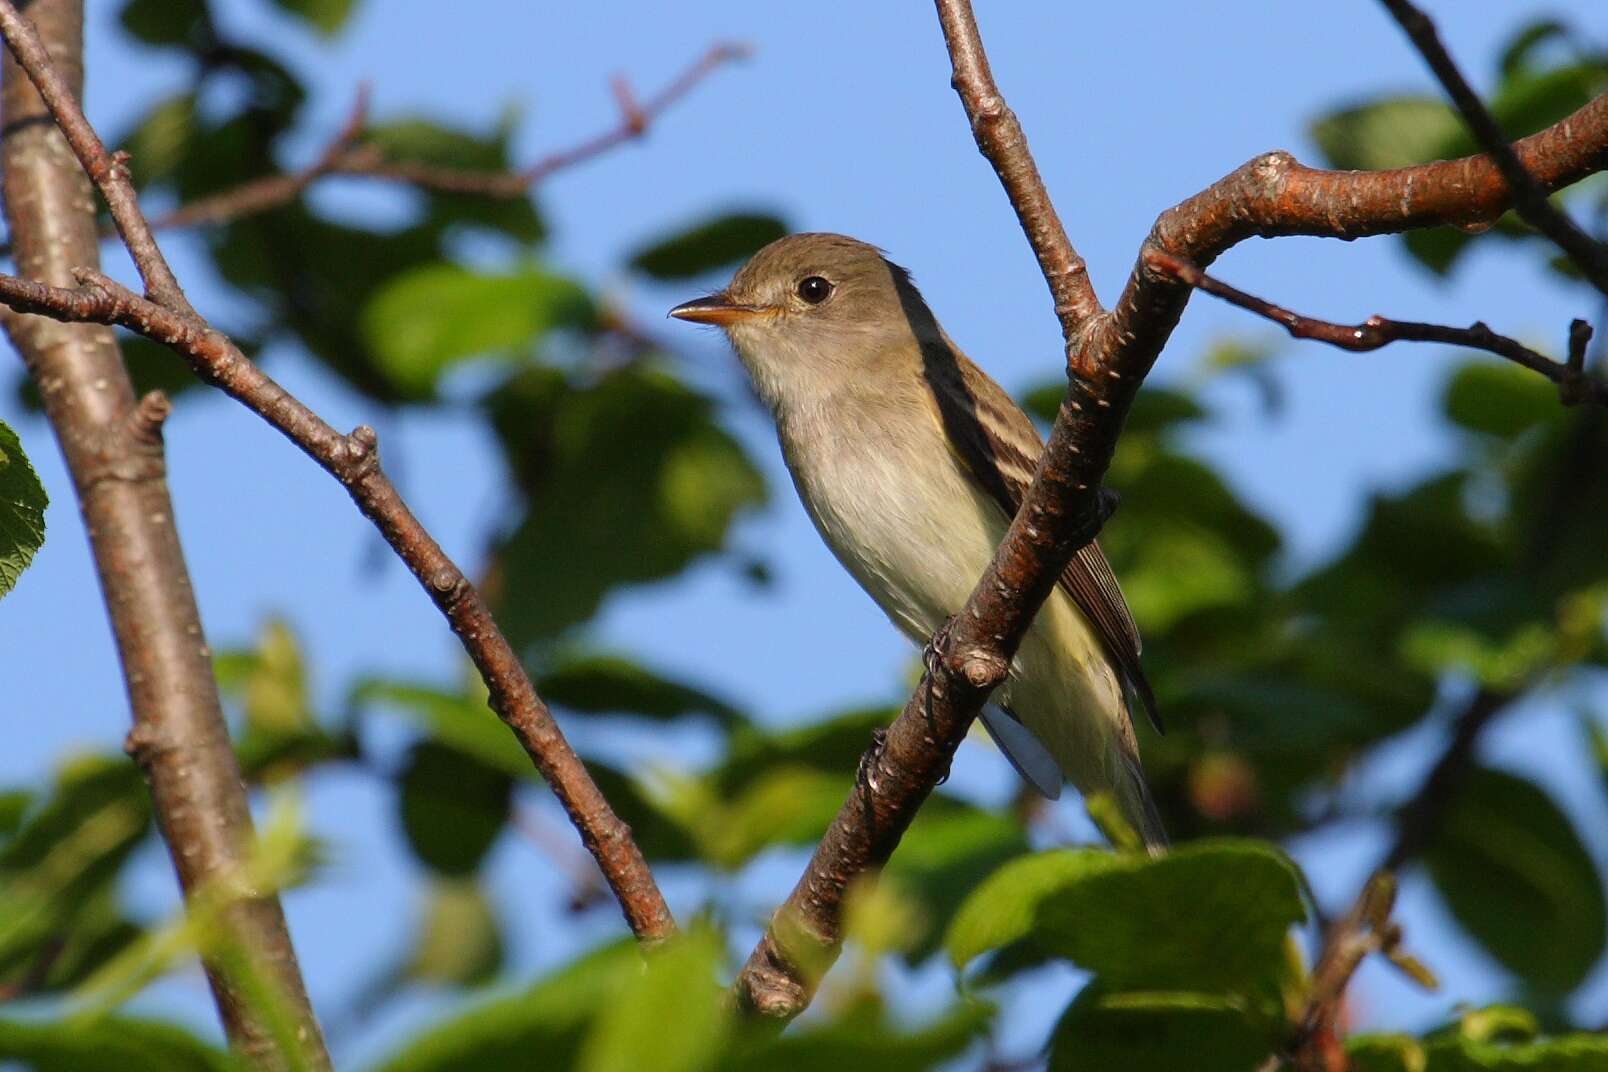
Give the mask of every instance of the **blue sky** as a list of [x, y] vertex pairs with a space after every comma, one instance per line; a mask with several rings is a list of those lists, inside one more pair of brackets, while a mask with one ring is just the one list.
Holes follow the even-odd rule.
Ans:
[[[775, 567], [777, 586], [759, 594], [729, 567], [712, 564], [609, 602], [594, 636], [676, 674], [708, 681], [776, 724], [901, 695], [911, 651], [828, 556], [793, 497], [765, 419], [718, 339], [661, 318], [689, 289], [648, 285], [619, 271], [637, 244], [724, 206], [778, 210], [798, 229], [843, 231], [879, 244], [914, 272], [936, 314], [968, 353], [1013, 390], [1058, 375], [1060, 340], [1041, 277], [991, 171], [975, 150], [954, 94], [935, 18], [924, 5], [707, 3], [550, 5], [365, 0], [348, 32], [328, 47], [257, 0], [218, 3], [227, 30], [291, 60], [313, 97], [291, 167], [308, 162], [344, 119], [359, 81], [371, 83], [376, 118], [418, 113], [486, 128], [509, 103], [523, 108], [516, 144], [523, 160], [597, 132], [617, 118], [606, 78], [624, 72], [643, 93], [657, 88], [717, 38], [752, 44], [754, 57], [715, 75], [636, 144], [551, 179], [538, 195], [554, 233], [550, 260], [613, 295], [684, 360], [686, 375], [722, 398], [725, 418], [764, 464], [776, 493], [773, 508], [741, 525], [735, 541]], [[999, 83], [1023, 123], [1060, 212], [1103, 298], [1114, 298], [1155, 215], [1259, 152], [1281, 147], [1314, 161], [1305, 125], [1322, 111], [1383, 89], [1432, 92], [1427, 71], [1377, 4], [1233, 3], [984, 6], [982, 27]], [[460, 651], [425, 598], [333, 483], [283, 440], [226, 398], [187, 398], [167, 429], [176, 510], [211, 642], [220, 648], [247, 643], [267, 614], [285, 614], [308, 647], [319, 696], [333, 707], [355, 676], [376, 673], [457, 680]], [[1222, 415], [1194, 444], [1288, 536], [1290, 569], [1314, 562], [1349, 534], [1368, 491], [1409, 481], [1455, 449], [1433, 418], [1449, 357], [1428, 346], [1357, 355], [1292, 343], [1277, 370], [1287, 409], [1269, 422], [1247, 381], [1215, 381], [1207, 393]], [[44, 425], [15, 412], [4, 391], [0, 414], [19, 429], [53, 495], [48, 543], [0, 612], [11, 726], [0, 782], [38, 780], [65, 751], [119, 747], [127, 706], [69, 487]], [[1570, 316], [1597, 314], [1584, 291], [1561, 290], [1499, 244], [1476, 255], [1450, 284], [1429, 280], [1387, 239], [1350, 243], [1287, 239], [1241, 245], [1215, 269], [1227, 281], [1314, 314], [1350, 321], [1374, 313], [1458, 323], [1476, 319], [1554, 349]], [[336, 847], [331, 871], [287, 903], [316, 1004], [333, 1011], [404, 938], [415, 904], [387, 790], [357, 775], [313, 779], [307, 798], [313, 827]], [[339, 427], [374, 421], [410, 501], [449, 552], [472, 568], [505, 477], [475, 420], [446, 413], [381, 414], [288, 350], [272, 355], [274, 374]], [[1502, 993], [1502, 978], [1455, 937], [1420, 880], [1404, 894], [1410, 939], [1454, 985], [1449, 995], [1423, 997], [1370, 966], [1357, 989], [1363, 1024], [1420, 1026], [1445, 1013], [1452, 995], [1480, 1000]], [[514, 935], [513, 971], [527, 975], [615, 928], [608, 912], [575, 923], [542, 910], [560, 886], [547, 861], [510, 836], [494, 856], [490, 882]], [[1539, 704], [1490, 734], [1489, 755], [1518, 769], [1544, 771], [1603, 859], [1608, 820], [1563, 708]], [[88, 112], [107, 137], [125, 129], [146, 102], [184, 82], [184, 68], [126, 44], [114, 26], [117, 3], [90, 2]], [[1488, 86], [1497, 44], [1530, 5], [1468, 0], [1429, 5], [1476, 85]], [[1155, 374], [1160, 381], [1189, 380], [1207, 343], [1226, 335], [1275, 338], [1271, 327], [1205, 298], [1192, 304]], [[1331, 906], [1348, 897], [1379, 851], [1380, 831], [1360, 827], [1296, 849]], [[1381, 756], [1364, 789], [1382, 800], [1409, 790], [1438, 747], [1426, 731]], [[197, 307], [224, 323], [236, 311], [187, 238], [164, 239]], [[400, 205], [398, 192], [344, 179], [316, 190], [319, 204], [383, 216]], [[337, 1056], [365, 1055], [434, 1005], [421, 996], [381, 1023], [337, 1038]], [[157, 989], [144, 1007], [208, 1023], [203, 983], [195, 972]], [[955, 785], [987, 798], [1004, 792], [1003, 765], [983, 748], [964, 749]], [[796, 873], [791, 857], [761, 869], [737, 894], [758, 919]], [[138, 904], [155, 913], [175, 904], [166, 863], [154, 852], [134, 881]], [[1545, 5], [1601, 39], [1608, 36], [1608, 8], [1593, 0]], [[685, 765], [701, 753], [696, 733], [637, 760]], [[1024, 1036], [1056, 1011], [1048, 998], [1014, 1015]], [[1600, 969], [1582, 1005], [1608, 1019], [1608, 983]], [[911, 985], [941, 1001], [948, 983], [931, 977]], [[671, 890], [689, 904], [701, 891], [672, 875]], [[132, 279], [126, 260], [107, 247], [112, 272]]]

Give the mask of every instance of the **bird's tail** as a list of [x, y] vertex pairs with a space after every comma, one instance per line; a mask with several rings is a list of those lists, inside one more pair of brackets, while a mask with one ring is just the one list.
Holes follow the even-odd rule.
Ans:
[[1117, 778], [1116, 795], [1125, 818], [1139, 834], [1146, 852], [1154, 858], [1165, 853], [1170, 843], [1154, 799], [1146, 781], [1136, 748], [1131, 739], [1115, 743], [1121, 765], [1121, 777]]

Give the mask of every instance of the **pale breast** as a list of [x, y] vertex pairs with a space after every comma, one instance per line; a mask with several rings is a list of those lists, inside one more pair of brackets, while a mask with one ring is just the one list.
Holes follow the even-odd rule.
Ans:
[[889, 409], [838, 397], [831, 411], [794, 411], [779, 423], [784, 456], [808, 512], [832, 552], [899, 628], [920, 643], [963, 605], [1004, 532], [1005, 523], [998, 510], [962, 473], [935, 426], [919, 417], [901, 424], [902, 435], [891, 434], [884, 419]]

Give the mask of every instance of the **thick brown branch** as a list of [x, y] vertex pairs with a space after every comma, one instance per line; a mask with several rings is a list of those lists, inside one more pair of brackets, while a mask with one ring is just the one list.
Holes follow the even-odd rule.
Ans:
[[[226, 729], [206, 641], [176, 530], [165, 474], [161, 424], [168, 407], [160, 394], [137, 402], [115, 338], [108, 329], [86, 324], [65, 325], [30, 316], [10, 316], [4, 326], [32, 374], [75, 485], [124, 672], [133, 718], [127, 749], [144, 772], [164, 839], [187, 900], [229, 881], [244, 865], [255, 842], [246, 794]], [[2, 65], [4, 201], [21, 271], [43, 281], [70, 283], [72, 266], [98, 262], [92, 191], [29, 78], [8, 55]], [[231, 1044], [256, 1068], [329, 1067], [277, 897], [266, 895], [231, 904], [216, 917], [229, 946], [246, 952], [267, 978], [263, 980], [212, 956], [204, 965]], [[30, 9], [42, 33], [28, 27], [24, 51], [38, 68], [48, 46], [61, 73], [51, 68], [52, 91], [71, 99], [82, 80], [82, 6], [77, 0], [35, 0]], [[300, 1055], [283, 1053], [276, 1042], [275, 1018], [250, 1001], [254, 981], [276, 985], [301, 1046]], [[10, 31], [22, 24], [8, 4], [0, 21]], [[49, 291], [47, 284], [21, 281], [25, 286]]]
[[1489, 155], [1513, 193], [1513, 207], [1520, 216], [1556, 244], [1604, 296], [1608, 296], [1608, 246], [1594, 239], [1549, 201], [1547, 192], [1514, 152], [1498, 122], [1462, 74], [1440, 40], [1433, 21], [1409, 0], [1381, 0], [1429, 65], [1480, 145]]
[[[568, 813], [613, 890], [634, 933], [648, 941], [666, 938], [675, 928], [670, 912], [628, 828], [615, 814], [568, 743], [476, 589], [418, 521], [379, 465], [376, 433], [365, 425], [343, 436], [261, 371], [227, 338], [194, 313], [176, 289], [151, 286], [171, 277], [125, 174], [111, 165], [69, 86], [55, 72], [36, 35], [7, 0], [0, 0], [0, 29], [32, 79], [54, 87], [46, 103], [74, 149], [86, 171], [97, 178], [150, 293], [144, 299], [90, 268], [77, 273], [80, 289], [55, 287], [0, 275], [0, 299], [13, 308], [63, 320], [120, 325], [170, 347], [187, 358], [199, 376], [230, 394], [287, 436], [345, 486], [354, 501], [418, 578], [456, 633], [487, 684], [492, 708], [511, 728]], [[161, 300], [157, 291], [172, 289], [180, 305]]]
[[952, 63], [952, 86], [959, 95], [981, 154], [993, 165], [1034, 252], [1050, 290], [1068, 347], [1081, 327], [1104, 311], [1089, 279], [1086, 264], [1071, 244], [1028, 148], [1026, 136], [995, 83], [969, 0], [938, 0], [937, 11]]
[[1145, 253], [1145, 265], [1216, 297], [1280, 324], [1293, 338], [1313, 340], [1353, 352], [1370, 352], [1399, 341], [1434, 342], [1462, 346], [1498, 355], [1542, 375], [1558, 386], [1561, 401], [1566, 405], [1584, 402], [1608, 406], [1608, 383], [1587, 377], [1584, 370], [1584, 357], [1593, 329], [1583, 320], [1572, 321], [1568, 339], [1568, 360], [1559, 363], [1507, 336], [1497, 334], [1480, 321], [1466, 328], [1389, 319], [1376, 315], [1359, 324], [1345, 325], [1310, 318], [1249, 294], [1211, 277], [1187, 260], [1154, 250]]
[[[1464, 224], [1492, 221], [1510, 204], [1509, 188], [1493, 163], [1483, 156], [1377, 173], [1331, 172], [1302, 167], [1286, 152], [1267, 153], [1159, 217], [1117, 305], [1106, 313], [1076, 292], [1079, 260], [1054, 219], [1026, 147], [992, 84], [970, 7], [961, 0], [936, 0], [957, 79], [981, 149], [992, 159], [1048, 279], [1068, 342], [1069, 385], [1032, 486], [987, 572], [935, 648], [928, 672], [881, 744], [867, 752], [857, 784], [738, 978], [736, 995], [745, 1006], [782, 1021], [802, 1011], [839, 950], [843, 893], [854, 879], [886, 862], [911, 820], [942, 774], [988, 693], [1003, 678], [1021, 637], [1071, 555], [1097, 531], [1103, 515], [1100, 486], [1133, 397], [1175, 326], [1192, 288], [1145, 262], [1156, 251], [1204, 265], [1246, 237], [1302, 234], [1349, 239], [1447, 223]], [[1608, 166], [1608, 94], [1550, 128], [1514, 144], [1515, 152], [1545, 189], [1559, 189]]]

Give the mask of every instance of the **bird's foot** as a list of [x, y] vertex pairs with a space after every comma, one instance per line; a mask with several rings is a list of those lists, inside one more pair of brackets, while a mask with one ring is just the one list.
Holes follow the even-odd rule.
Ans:
[[872, 731], [872, 746], [861, 756], [855, 780], [873, 794], [881, 790], [876, 776], [876, 769], [882, 755], [887, 736], [887, 729], [879, 727]]

